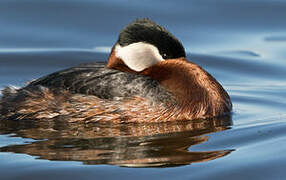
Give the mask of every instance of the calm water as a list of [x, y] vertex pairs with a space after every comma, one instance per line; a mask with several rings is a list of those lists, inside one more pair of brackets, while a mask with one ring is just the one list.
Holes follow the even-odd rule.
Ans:
[[0, 0], [0, 89], [7, 85], [22, 86], [28, 81], [54, 71], [75, 65], [80, 63], [107, 59], [108, 53], [122, 27], [138, 17], [149, 17], [165, 27], [182, 40], [188, 53], [188, 58], [202, 66], [221, 82], [231, 96], [234, 107], [232, 116], [209, 120], [199, 120], [190, 122], [136, 125], [88, 124], [90, 125], [34, 122], [0, 122], [0, 179], [122, 179], [262, 179], [286, 179], [286, 53], [286, 0], [240, 0], [168, 1], [156, 2], [149, 0], [137, 2], [125, 0], [118, 1], [92, 0], [48, 0], [44, 1], [30, 0]]

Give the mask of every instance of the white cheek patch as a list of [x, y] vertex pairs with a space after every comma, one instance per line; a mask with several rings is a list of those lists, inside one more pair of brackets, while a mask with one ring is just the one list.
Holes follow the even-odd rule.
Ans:
[[138, 72], [143, 70], [159, 62], [164, 60], [160, 54], [158, 49], [154, 46], [153, 45], [141, 42], [137, 42], [139, 43], [134, 43], [124, 47], [122, 47], [118, 44], [115, 48], [116, 57], [120, 58], [129, 68], [133, 70]]

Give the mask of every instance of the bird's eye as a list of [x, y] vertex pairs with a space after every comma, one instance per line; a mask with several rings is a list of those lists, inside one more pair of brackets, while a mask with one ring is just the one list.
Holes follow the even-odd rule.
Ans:
[[165, 59], [167, 58], [167, 54], [165, 53], [164, 52], [162, 56], [164, 60]]

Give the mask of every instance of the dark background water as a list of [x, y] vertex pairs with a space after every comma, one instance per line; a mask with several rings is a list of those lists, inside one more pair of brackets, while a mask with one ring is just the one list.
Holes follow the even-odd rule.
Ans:
[[[228, 179], [285, 179], [286, 157], [285, 153], [286, 147], [286, 38], [286, 0], [244, 0], [164, 1], [156, 2], [149, 0], [136, 1], [122, 0], [118, 1], [90, 0], [48, 0], [44, 1], [28, 0], [0, 0], [0, 89], [7, 85], [22, 86], [27, 81], [55, 71], [81, 63], [107, 59], [110, 48], [117, 39], [117, 35], [126, 24], [137, 18], [148, 17], [164, 26], [182, 41], [190, 59], [203, 67], [221, 82], [232, 98], [234, 108], [232, 117], [208, 121], [190, 122], [186, 124], [169, 124], [136, 126], [130, 125], [116, 127], [112, 126], [100, 126], [84, 127], [73, 125], [0, 123], [0, 159], [1, 179], [110, 179], [124, 178], [129, 179]], [[134, 166], [143, 168], [129, 168]]]

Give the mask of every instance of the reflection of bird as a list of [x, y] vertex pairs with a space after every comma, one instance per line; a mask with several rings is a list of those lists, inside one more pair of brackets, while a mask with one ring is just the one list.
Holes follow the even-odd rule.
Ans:
[[4, 89], [0, 107], [1, 112], [6, 118], [21, 119], [51, 119], [56, 117], [70, 121], [82, 121], [86, 122], [93, 121], [132, 122], [152, 122], [213, 117], [222, 115], [231, 111], [232, 105], [229, 96], [220, 84], [209, 74], [199, 66], [186, 60], [183, 46], [175, 37], [162, 27], [153, 22], [148, 19], [141, 19], [133, 22], [122, 30], [117, 41], [112, 50], [106, 67], [101, 63], [97, 63], [85, 64], [48, 75], [32, 82], [25, 87], [17, 90], [10, 88]]
[[[178, 121], [158, 123], [129, 123], [125, 124], [103, 123], [91, 124], [59, 122], [55, 123], [39, 121], [0, 121], [0, 134], [12, 134], [18, 137], [37, 139], [41, 141], [27, 142], [23, 144], [9, 145], [0, 148], [0, 152], [7, 152], [22, 153], [39, 157], [40, 159], [78, 161], [88, 164], [107, 164], [132, 167], [164, 167], [184, 165], [199, 162], [204, 162], [225, 156], [232, 152], [233, 149], [213, 150], [203, 146], [209, 142], [216, 143], [212, 139], [205, 135], [211, 133], [222, 131], [227, 129], [231, 124], [230, 116], [224, 116], [224, 117], [200, 120], [186, 121]], [[192, 146], [201, 144], [203, 151], [192, 151]]]

